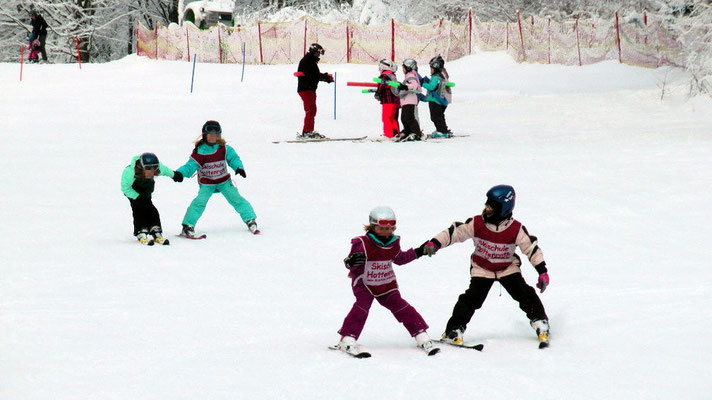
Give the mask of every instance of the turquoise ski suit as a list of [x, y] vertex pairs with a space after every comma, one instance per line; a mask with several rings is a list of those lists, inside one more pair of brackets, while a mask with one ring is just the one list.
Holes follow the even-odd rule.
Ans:
[[[222, 146], [218, 144], [210, 145], [202, 142], [195, 150], [187, 162], [176, 170], [182, 173], [184, 177], [190, 177], [197, 172], [199, 176], [199, 191], [197, 197], [192, 201], [187, 210], [182, 223], [194, 227], [204, 211], [208, 201], [213, 194], [217, 192], [222, 193], [228, 202], [239, 214], [245, 223], [257, 217], [250, 203], [240, 195], [229, 176], [229, 171], [224, 171], [227, 175], [215, 180], [205, 177], [211, 168], [210, 164], [224, 165], [234, 171], [244, 168], [240, 158], [232, 147], [228, 145], [224, 146], [224, 158], [220, 155], [223, 151]], [[210, 163], [204, 161], [210, 159]]]

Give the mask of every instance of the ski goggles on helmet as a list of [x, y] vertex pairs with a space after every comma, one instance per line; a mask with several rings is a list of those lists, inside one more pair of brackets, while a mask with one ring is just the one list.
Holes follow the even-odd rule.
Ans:
[[213, 133], [217, 134], [221, 134], [222, 133], [220, 124], [206, 124], [203, 128], [203, 132], [207, 134]]
[[396, 225], [396, 219], [378, 219], [376, 225], [382, 227], [395, 227]]
[[159, 167], [159, 165], [157, 164], [150, 164], [146, 165], [142, 165], [142, 169], [146, 170], [150, 170], [154, 171], [158, 169]]

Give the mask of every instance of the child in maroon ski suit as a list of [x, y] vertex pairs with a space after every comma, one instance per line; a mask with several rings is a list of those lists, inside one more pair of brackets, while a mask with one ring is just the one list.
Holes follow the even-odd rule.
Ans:
[[401, 251], [399, 236], [393, 235], [396, 225], [395, 213], [388, 207], [377, 207], [369, 214], [369, 224], [364, 227], [366, 234], [352, 239], [350, 252], [344, 261], [352, 281], [352, 289], [356, 300], [338, 332], [342, 337], [337, 347], [348, 353], [358, 354], [356, 342], [362, 331], [374, 299], [384, 307], [391, 311], [398, 322], [402, 323], [417, 343], [418, 347], [430, 354], [435, 354], [438, 350], [434, 346], [426, 331], [428, 326], [420, 314], [406, 301], [401, 297], [392, 264], [404, 265], [422, 256], [422, 248]]

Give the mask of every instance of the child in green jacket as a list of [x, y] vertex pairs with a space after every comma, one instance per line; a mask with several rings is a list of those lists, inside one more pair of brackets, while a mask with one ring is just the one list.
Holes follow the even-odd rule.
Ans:
[[132, 209], [134, 230], [133, 234], [142, 244], [153, 245], [154, 241], [167, 246], [170, 242], [163, 237], [159, 214], [151, 199], [155, 184], [154, 177], [158, 175], [171, 177], [176, 182], [183, 181], [183, 176], [180, 172], [172, 170], [159, 162], [157, 156], [153, 153], [144, 153], [139, 156], [133, 157], [130, 164], [125, 168], [122, 174], [121, 187], [123, 193], [129, 199]]

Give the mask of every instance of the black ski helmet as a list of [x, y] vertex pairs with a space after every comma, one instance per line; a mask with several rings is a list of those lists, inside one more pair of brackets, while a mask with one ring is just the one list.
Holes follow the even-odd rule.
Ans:
[[138, 161], [138, 165], [141, 169], [146, 170], [157, 170], [159, 166], [159, 161], [157, 157], [154, 153], [147, 152], [142, 154], [141, 154]]
[[312, 43], [309, 48], [308, 52], [318, 57], [320, 55], [324, 55], [325, 51], [323, 47], [320, 44], [316, 43]]
[[202, 128], [202, 138], [204, 142], [207, 142], [206, 137], [208, 133], [215, 133], [219, 135], [222, 133], [221, 126], [219, 122], [214, 120], [210, 120], [205, 122]]
[[511, 217], [515, 203], [516, 195], [513, 187], [508, 185], [497, 185], [488, 190], [487, 195], [487, 200], [485, 204], [490, 206], [494, 211], [492, 218], [494, 221], [498, 222]]
[[444, 64], [445, 64], [444, 60], [438, 53], [438, 55], [432, 58], [429, 62], [430, 67], [434, 69], [437, 73], [438, 72], [444, 68]]

